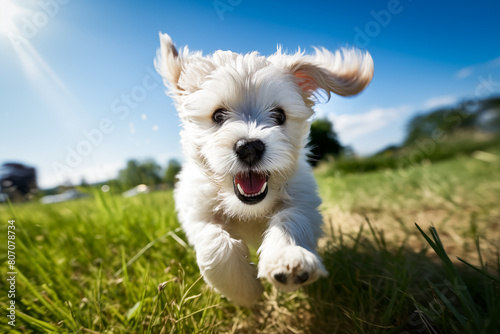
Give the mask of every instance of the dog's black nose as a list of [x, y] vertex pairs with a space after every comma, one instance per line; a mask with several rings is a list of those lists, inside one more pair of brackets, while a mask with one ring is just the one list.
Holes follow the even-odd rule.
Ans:
[[243, 161], [250, 165], [257, 163], [262, 157], [265, 150], [265, 144], [261, 140], [257, 139], [239, 139], [235, 145], [234, 150], [238, 157]]
[[287, 278], [286, 274], [282, 273], [278, 273], [274, 275], [274, 278], [279, 282], [283, 284], [286, 284], [287, 282]]

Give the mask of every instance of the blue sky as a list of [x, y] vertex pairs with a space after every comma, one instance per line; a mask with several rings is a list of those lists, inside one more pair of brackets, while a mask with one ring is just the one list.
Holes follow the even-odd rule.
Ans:
[[84, 176], [88, 183], [112, 178], [129, 158], [153, 158], [163, 165], [171, 158], [181, 159], [179, 140], [179, 121], [171, 100], [166, 96], [153, 67], [159, 31], [169, 33], [177, 46], [189, 45], [190, 49], [209, 53], [221, 49], [244, 53], [256, 50], [265, 55], [273, 54], [278, 44], [291, 51], [300, 47], [310, 52], [313, 46], [323, 46], [331, 50], [346, 46], [357, 46], [370, 52], [375, 62], [375, 78], [365, 92], [353, 98], [334, 97], [327, 103], [316, 106], [317, 115], [332, 120], [343, 144], [351, 145], [359, 154], [369, 154], [403, 139], [407, 122], [414, 114], [445, 105], [451, 105], [465, 98], [481, 97], [500, 93], [500, 3], [496, 1], [424, 1], [416, 0], [317, 2], [227, 0], [187, 1], [160, 1], [0, 0], [0, 90], [2, 94], [0, 101], [0, 162], [17, 161], [37, 167], [40, 187], [52, 187], [67, 179], [78, 184]]

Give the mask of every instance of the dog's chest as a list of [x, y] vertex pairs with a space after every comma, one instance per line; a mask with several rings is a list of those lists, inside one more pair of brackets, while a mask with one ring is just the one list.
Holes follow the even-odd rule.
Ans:
[[243, 221], [234, 219], [229, 219], [225, 224], [225, 230], [229, 232], [232, 237], [243, 240], [244, 243], [250, 246], [257, 247], [259, 246], [262, 240], [262, 236], [266, 228], [268, 223], [268, 219], [261, 219], [247, 220]]

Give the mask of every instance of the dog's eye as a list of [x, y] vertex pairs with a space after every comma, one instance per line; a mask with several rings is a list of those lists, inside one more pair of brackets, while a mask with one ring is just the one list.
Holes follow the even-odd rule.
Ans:
[[212, 115], [212, 119], [214, 123], [219, 124], [220, 124], [224, 123], [227, 119], [228, 117], [227, 110], [225, 110], [221, 108], [220, 108], [216, 110], [215, 111]]
[[286, 119], [286, 116], [284, 110], [281, 108], [276, 108], [271, 111], [271, 116], [274, 120], [277, 125], [281, 125], [285, 123]]

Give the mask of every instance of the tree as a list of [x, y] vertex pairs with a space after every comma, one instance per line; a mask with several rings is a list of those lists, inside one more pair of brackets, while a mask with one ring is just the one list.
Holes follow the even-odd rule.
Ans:
[[327, 155], [338, 156], [343, 152], [344, 148], [340, 143], [333, 129], [333, 125], [327, 118], [314, 120], [311, 126], [309, 141], [309, 145], [311, 148], [311, 156], [309, 161], [312, 166], [316, 166], [320, 160], [324, 159]]
[[129, 160], [125, 168], [119, 172], [119, 179], [122, 184], [125, 188], [132, 188], [140, 184], [153, 185], [160, 183], [161, 179], [160, 175], [161, 167], [153, 160], [147, 160], [141, 163], [136, 160]]
[[83, 177], [82, 177], [80, 185], [80, 187], [84, 188], [88, 188], [89, 186], [89, 185], [85, 178]]
[[173, 187], [176, 181], [176, 175], [180, 172], [181, 168], [181, 165], [177, 160], [173, 159], [169, 160], [164, 179], [167, 184], [171, 187]]
[[161, 175], [161, 170], [162, 170], [161, 166], [156, 163], [153, 159], [148, 159], [150, 160], [145, 160], [140, 166], [143, 178], [143, 182], [141, 183], [148, 185], [155, 185], [161, 183], [162, 180]]
[[[465, 107], [466, 103], [450, 108], [443, 108], [424, 114], [417, 115], [410, 120], [407, 129], [407, 136], [404, 142], [404, 146], [409, 146], [416, 142], [417, 140], [425, 138], [433, 138], [433, 136], [452, 135], [457, 132], [466, 130], [467, 131], [475, 131], [479, 112], [471, 112]], [[481, 101], [479, 110], [483, 109], [482, 103]]]

